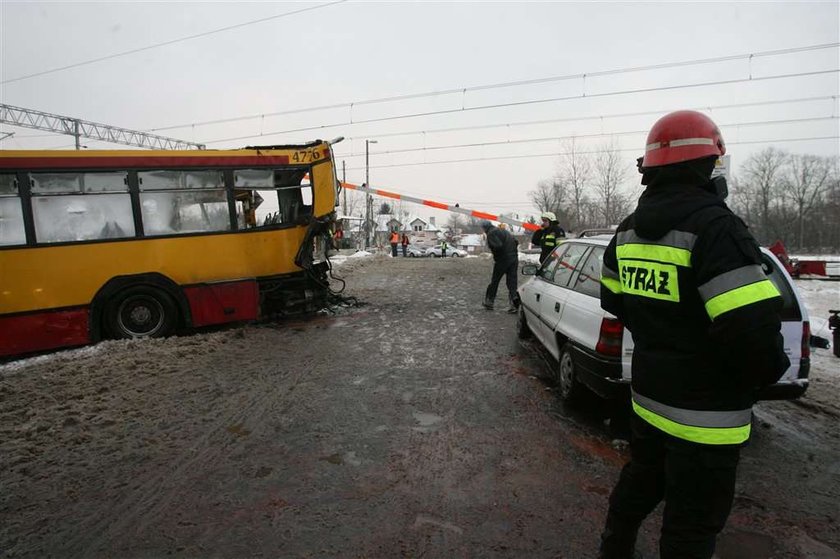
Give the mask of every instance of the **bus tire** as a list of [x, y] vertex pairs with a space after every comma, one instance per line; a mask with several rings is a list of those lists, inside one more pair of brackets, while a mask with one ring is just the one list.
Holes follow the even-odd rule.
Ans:
[[146, 285], [136, 285], [120, 291], [109, 300], [104, 309], [104, 319], [109, 337], [116, 339], [123, 339], [153, 337], [164, 337], [169, 335], [174, 331], [178, 316], [177, 306], [171, 296], [161, 289]]

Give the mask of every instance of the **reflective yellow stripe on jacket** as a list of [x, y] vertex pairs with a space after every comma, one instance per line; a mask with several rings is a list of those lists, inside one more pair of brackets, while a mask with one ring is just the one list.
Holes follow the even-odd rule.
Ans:
[[696, 443], [713, 445], [740, 444], [749, 439], [751, 427], [751, 409], [727, 411], [711, 411], [682, 409], [666, 405], [641, 395], [634, 391], [632, 395], [632, 403], [635, 413], [655, 427], [675, 437]]
[[618, 273], [610, 268], [605, 264], [603, 263], [601, 273], [601, 283], [614, 294], [620, 295], [622, 292], [620, 279]]
[[710, 319], [714, 320], [723, 313], [771, 298], [780, 296], [778, 289], [765, 275], [760, 265], [749, 265], [724, 273], [701, 285], [698, 289], [703, 300]]

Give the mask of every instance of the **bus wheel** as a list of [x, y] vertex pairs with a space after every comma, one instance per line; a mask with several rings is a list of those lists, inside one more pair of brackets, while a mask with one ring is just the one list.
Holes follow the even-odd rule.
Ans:
[[119, 339], [153, 337], [163, 337], [172, 333], [177, 321], [177, 307], [171, 297], [166, 293], [158, 288], [147, 286], [134, 286], [126, 289], [115, 295], [108, 303], [105, 309], [105, 318], [110, 337]]

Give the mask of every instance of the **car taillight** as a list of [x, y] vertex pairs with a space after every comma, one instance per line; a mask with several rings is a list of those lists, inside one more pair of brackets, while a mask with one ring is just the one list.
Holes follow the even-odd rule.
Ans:
[[803, 321], [802, 331], [801, 350], [801, 358], [810, 358], [810, 325], [808, 321]]
[[596, 352], [604, 355], [618, 357], [621, 355], [622, 340], [623, 334], [623, 326], [621, 322], [616, 319], [607, 318], [603, 318], [601, 323], [599, 337], [596, 347]]

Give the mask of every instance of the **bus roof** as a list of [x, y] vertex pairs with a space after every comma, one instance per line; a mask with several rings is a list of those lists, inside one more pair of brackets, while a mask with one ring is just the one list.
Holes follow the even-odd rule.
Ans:
[[119, 167], [130, 168], [229, 167], [305, 165], [330, 158], [329, 145], [321, 140], [307, 144], [275, 146], [251, 146], [243, 148], [220, 150], [82, 150], [78, 151], [62, 150], [0, 150], [0, 170], [31, 169], [103, 169]]

